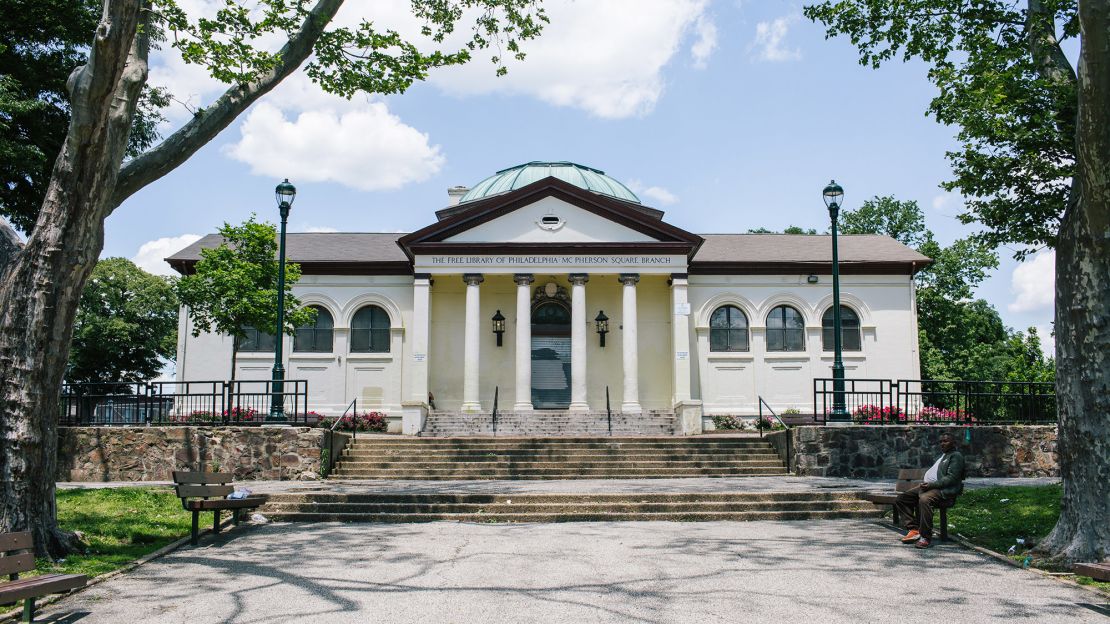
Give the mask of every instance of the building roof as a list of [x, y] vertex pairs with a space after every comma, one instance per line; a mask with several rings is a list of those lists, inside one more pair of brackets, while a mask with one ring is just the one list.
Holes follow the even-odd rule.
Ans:
[[546, 162], [533, 161], [499, 171], [474, 186], [458, 200], [461, 204], [512, 191], [548, 177], [554, 177], [584, 189], [625, 201], [640, 204], [639, 198], [622, 183], [606, 175], [603, 171], [575, 163], [563, 161]]
[[[779, 262], [831, 264], [831, 243], [829, 235], [761, 234], [701, 234], [705, 241], [694, 258], [694, 262], [735, 263]], [[887, 262], [928, 264], [930, 259], [896, 240], [884, 235], [838, 235], [839, 262], [844, 263], [882, 263]]]
[[[828, 235], [748, 234], [703, 234], [704, 242], [691, 261], [691, 272], [776, 272], [821, 271], [831, 267], [831, 242]], [[397, 242], [405, 233], [289, 233], [287, 237], [287, 255], [290, 260], [301, 264], [307, 274], [406, 274], [411, 272], [411, 263]], [[929, 258], [884, 235], [843, 235], [838, 237], [839, 259], [842, 267], [852, 272], [886, 272], [900, 266], [898, 273], [905, 273], [907, 264], [918, 269], [932, 263]], [[200, 257], [200, 249], [217, 247], [223, 240], [218, 234], [210, 234], [165, 259], [176, 270], [185, 274]]]

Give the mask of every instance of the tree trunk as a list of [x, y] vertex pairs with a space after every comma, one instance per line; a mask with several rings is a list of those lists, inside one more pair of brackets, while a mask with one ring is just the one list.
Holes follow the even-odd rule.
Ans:
[[1110, 558], [1110, 449], [1110, 239], [1110, 0], [1080, 0], [1081, 46], [1078, 81], [1077, 168], [1069, 205], [1062, 222], [1056, 253], [1056, 354], [1059, 421], [1058, 430], [1058, 456], [1064, 489], [1060, 520], [1037, 550], [1064, 565], [1082, 561], [1102, 561]]
[[0, 500], [0, 531], [32, 530], [37, 555], [60, 557], [77, 545], [71, 536], [57, 529], [55, 497], [57, 430], [60, 391], [78, 300], [103, 245], [103, 221], [111, 210], [116, 180], [128, 140], [137, 98], [147, 76], [145, 36], [137, 36], [139, 24], [147, 14], [143, 0], [106, 0], [86, 66], [78, 67], [69, 78], [71, 120], [66, 140], [58, 156], [35, 229], [23, 248], [4, 270], [0, 287], [0, 478], [4, 496]]

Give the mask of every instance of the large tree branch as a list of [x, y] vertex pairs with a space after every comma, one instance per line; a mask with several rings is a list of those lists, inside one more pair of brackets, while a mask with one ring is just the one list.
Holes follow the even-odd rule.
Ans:
[[298, 32], [290, 38], [280, 51], [280, 63], [261, 78], [246, 84], [230, 87], [220, 98], [197, 114], [187, 123], [161, 143], [123, 166], [119, 174], [112, 206], [117, 206], [140, 189], [164, 176], [184, 162], [221, 132], [252, 104], [275, 87], [298, 68], [311, 55], [314, 45], [343, 3], [343, 0], [319, 0], [309, 13]]
[[1054, 13], [1045, 7], [1042, 0], [1028, 0], [1028, 9], [1026, 19], [1026, 29], [1031, 53], [1039, 75], [1043, 78], [1055, 84], [1076, 84], [1077, 78], [1075, 70], [1061, 48], [1059, 39], [1056, 35]]

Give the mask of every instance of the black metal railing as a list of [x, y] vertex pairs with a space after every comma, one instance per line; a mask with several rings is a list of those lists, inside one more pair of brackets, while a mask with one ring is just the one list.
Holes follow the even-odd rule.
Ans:
[[[326, 461], [324, 462], [325, 468], [324, 477], [330, 475], [337, 461], [334, 445], [335, 432], [337, 427], [344, 422], [349, 414], [353, 419], [357, 414], [357, 398], [354, 398], [344, 411], [341, 416], [333, 421], [328, 429], [327, 436], [327, 444], [326, 448], [327, 454]], [[351, 432], [352, 440], [357, 439], [357, 427], [352, 427]]]
[[[844, 400], [853, 423], [861, 424], [937, 423], [979, 424], [1054, 423], [1057, 419], [1055, 385], [1048, 382], [944, 380], [917, 380], [845, 379]], [[817, 377], [814, 381], [814, 413], [818, 421], [824, 423], [832, 409], [835, 398], [834, 379]]]
[[492, 408], [491, 419], [492, 435], [497, 436], [498, 397], [499, 399], [499, 387], [495, 385], [495, 391]]
[[226, 425], [247, 426], [264, 424], [275, 396], [281, 401], [287, 421], [291, 424], [317, 425], [319, 415], [307, 410], [307, 380], [288, 380], [280, 382], [281, 391], [275, 392], [275, 383], [270, 380], [234, 380], [228, 381], [68, 383], [62, 386], [60, 426], [96, 425]]
[[784, 437], [785, 442], [786, 467], [788, 472], [791, 472], [791, 442], [792, 434], [790, 431], [790, 426], [784, 422], [763, 398], [764, 397], [758, 396], [758, 419], [757, 426], [759, 430], [760, 437], [763, 437], [764, 422], [769, 423], [771, 422], [764, 417], [764, 408], [778, 422], [786, 433]]
[[606, 385], [606, 410], [607, 418], [608, 434], [611, 438], [612, 434], [612, 413], [610, 399], [610, 394], [609, 387], [610, 386]]

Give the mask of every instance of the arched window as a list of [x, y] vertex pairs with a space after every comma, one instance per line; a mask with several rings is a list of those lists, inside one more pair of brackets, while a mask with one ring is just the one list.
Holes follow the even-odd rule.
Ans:
[[[861, 337], [859, 316], [850, 308], [841, 304], [841, 321], [842, 351], [861, 351]], [[822, 343], [824, 351], [834, 351], [834, 309], [830, 306], [822, 316]]]
[[384, 309], [376, 305], [368, 305], [358, 310], [352, 319], [350, 332], [351, 338], [351, 344], [350, 351], [356, 353], [386, 353], [390, 351], [390, 318]]
[[261, 331], [256, 328], [246, 325], [243, 329], [245, 335], [236, 339], [236, 350], [242, 352], [274, 352], [276, 345], [274, 335]]
[[768, 351], [805, 351], [804, 319], [801, 313], [791, 306], [782, 305], [773, 308], [767, 318], [766, 328], [767, 346]]
[[295, 334], [293, 348], [294, 352], [317, 352], [330, 353], [333, 348], [333, 318], [329, 311], [320, 306], [309, 306], [316, 311], [315, 322], [298, 327]]
[[715, 309], [710, 318], [710, 351], [722, 352], [737, 351], [749, 351], [748, 318], [736, 305], [726, 305]]

